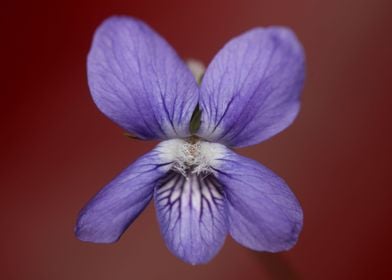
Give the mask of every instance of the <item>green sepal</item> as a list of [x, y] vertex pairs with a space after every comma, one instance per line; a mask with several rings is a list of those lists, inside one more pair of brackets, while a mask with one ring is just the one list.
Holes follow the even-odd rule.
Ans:
[[122, 133], [125, 134], [123, 135], [130, 139], [137, 140], [144, 140], [140, 138], [139, 137], [127, 132]]
[[201, 121], [201, 115], [202, 113], [199, 107], [199, 105], [197, 105], [192, 115], [190, 123], [190, 132], [193, 134], [197, 132], [200, 127]]

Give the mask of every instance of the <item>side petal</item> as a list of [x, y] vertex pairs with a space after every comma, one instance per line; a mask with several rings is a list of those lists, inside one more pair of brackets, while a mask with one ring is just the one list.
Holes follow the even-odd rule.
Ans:
[[279, 27], [253, 29], [229, 41], [218, 53], [209, 66], [202, 81], [200, 95], [200, 106], [202, 111], [201, 126], [198, 135], [203, 138], [213, 142], [218, 142], [231, 146], [242, 147], [258, 143], [269, 138], [283, 130], [293, 122], [300, 108], [300, 103], [299, 99], [304, 79], [304, 53], [301, 45], [294, 34], [288, 29]]
[[154, 186], [166, 173], [170, 168], [170, 162], [165, 162], [160, 151], [160, 145], [158, 147], [140, 158], [126, 169], [95, 196], [88, 203], [80, 212], [75, 230], [75, 233], [79, 240], [100, 243], [111, 243], [117, 241], [123, 233], [147, 205], [152, 198]]
[[175, 255], [184, 261], [193, 265], [198, 264], [206, 263], [214, 257], [222, 246], [228, 231], [224, 205], [224, 199], [220, 184], [211, 176], [204, 177], [191, 174], [186, 177], [178, 173], [172, 172], [161, 183], [155, 190], [155, 202], [158, 219], [163, 237], [170, 251]]
[[267, 168], [255, 161], [232, 152], [228, 152], [223, 159], [217, 174], [217, 178], [224, 187], [230, 223], [230, 233], [235, 240], [244, 246], [255, 250], [262, 251], [275, 252], [287, 250], [294, 246], [297, 240], [303, 224], [303, 215], [301, 207], [294, 195], [284, 181]]
[[88, 78], [91, 94], [97, 106], [103, 113], [128, 132], [143, 139], [166, 139], [178, 137], [186, 137], [190, 135], [189, 128], [190, 119], [198, 101], [198, 89], [196, 81], [189, 70], [170, 45], [146, 24], [136, 19], [122, 16], [109, 18], [97, 29], [88, 58]]

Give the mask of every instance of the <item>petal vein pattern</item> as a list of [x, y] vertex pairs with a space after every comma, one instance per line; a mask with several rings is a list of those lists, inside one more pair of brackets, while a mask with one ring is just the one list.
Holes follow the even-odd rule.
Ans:
[[174, 172], [170, 172], [167, 176], [155, 190], [155, 198], [158, 220], [160, 224], [162, 234], [169, 249], [177, 256], [187, 262], [193, 264], [205, 263], [215, 256], [223, 244], [227, 233], [227, 224], [222, 186], [216, 180], [212, 175], [205, 175], [189, 174], [186, 178], [181, 174]]
[[201, 84], [200, 101], [202, 113], [200, 129], [197, 134], [201, 137], [213, 142], [218, 142], [230, 146], [242, 147], [258, 143], [278, 133], [291, 124], [299, 110], [299, 98], [304, 78], [304, 55], [302, 47], [292, 32], [286, 28], [273, 27], [269, 28], [257, 28], [247, 32], [233, 39], [220, 50], [208, 67]]
[[189, 70], [170, 45], [159, 35], [148, 26], [142, 22], [129, 17], [112, 17], [105, 21], [96, 31], [91, 49], [88, 56], [88, 78], [90, 90], [95, 103], [102, 112], [127, 131], [143, 139], [160, 139], [181, 138], [190, 136], [189, 127], [190, 119], [198, 101], [199, 92], [196, 81]]

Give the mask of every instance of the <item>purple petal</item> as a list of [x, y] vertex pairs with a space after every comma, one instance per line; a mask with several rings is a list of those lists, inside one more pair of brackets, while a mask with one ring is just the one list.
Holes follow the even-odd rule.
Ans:
[[212, 259], [217, 253], [223, 244], [227, 233], [227, 222], [224, 207], [223, 195], [221, 187], [217, 181], [210, 176], [206, 177], [199, 176], [192, 174], [185, 178], [183, 175], [172, 172], [168, 176], [155, 191], [155, 201], [158, 219], [160, 224], [162, 234], [169, 249], [174, 255], [191, 264], [198, 264], [205, 263]]
[[228, 152], [222, 162], [219, 169], [217, 178], [224, 187], [228, 209], [230, 228], [230, 233], [235, 240], [244, 246], [254, 250], [263, 251], [276, 252], [290, 249], [296, 242], [302, 228], [303, 220], [302, 210], [297, 200], [284, 181], [268, 169], [257, 162], [232, 152]]
[[299, 110], [300, 105], [299, 98], [304, 79], [304, 53], [300, 43], [290, 30], [280, 27], [272, 27], [270, 28], [257, 28], [249, 31], [233, 39], [226, 44], [215, 57], [209, 66], [202, 81], [200, 96], [200, 105], [202, 112], [201, 125], [198, 135], [210, 141], [223, 143], [227, 145], [240, 147], [255, 144], [271, 137], [289, 126], [295, 118]]
[[80, 212], [75, 230], [75, 234], [80, 240], [99, 243], [109, 243], [117, 241], [122, 234], [137, 217], [146, 206], [152, 197], [154, 186], [160, 178], [164, 176], [170, 167], [169, 163], [165, 163], [158, 147], [140, 158], [126, 169], [95, 196], [91, 200]]
[[99, 109], [107, 116], [127, 131], [143, 139], [164, 139], [189, 136], [189, 123], [193, 112], [198, 101], [198, 89], [196, 81], [187, 67], [168, 43], [143, 22], [129, 17], [110, 17], [96, 31], [91, 49], [88, 58], [88, 77], [90, 90], [93, 98]]

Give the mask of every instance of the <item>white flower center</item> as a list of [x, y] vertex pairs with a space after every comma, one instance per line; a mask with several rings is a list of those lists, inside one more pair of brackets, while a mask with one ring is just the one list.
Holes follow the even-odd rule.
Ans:
[[218, 161], [222, 156], [224, 152], [225, 146], [217, 143], [212, 143], [200, 140], [201, 139], [191, 139], [188, 141], [181, 139], [172, 139], [160, 143], [159, 148], [162, 158], [166, 162], [172, 162], [172, 169], [180, 173], [186, 177], [190, 174], [215, 174], [214, 168], [218, 166]]

